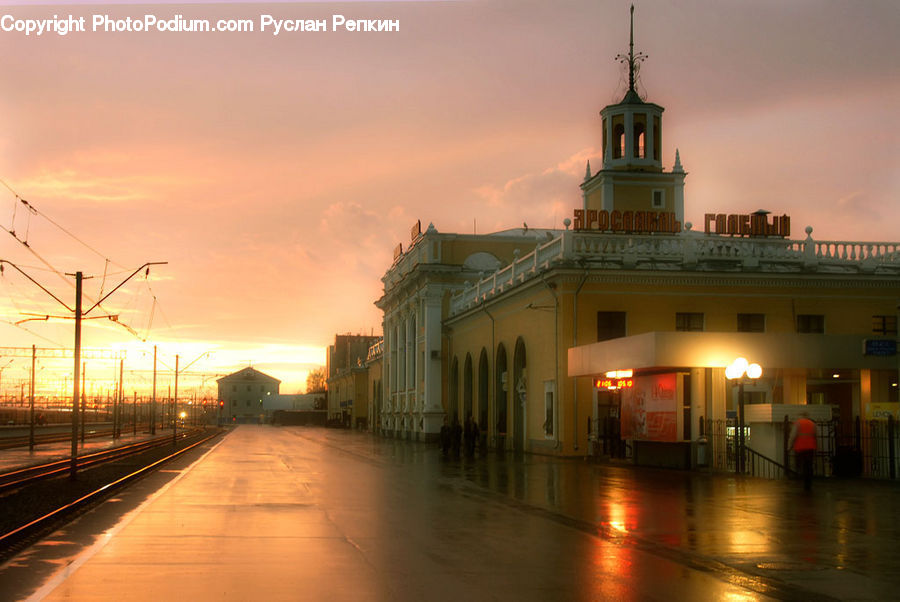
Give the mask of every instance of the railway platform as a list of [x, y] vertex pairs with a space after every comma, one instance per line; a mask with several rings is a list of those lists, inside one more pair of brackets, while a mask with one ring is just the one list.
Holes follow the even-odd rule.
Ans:
[[898, 600], [900, 568], [895, 545], [900, 536], [900, 487], [891, 482], [819, 480], [808, 495], [799, 482], [598, 465], [579, 460], [492, 454], [474, 458], [444, 458], [435, 446], [377, 438], [357, 432], [301, 427], [247, 426], [238, 426], [197, 457], [141, 481], [0, 568], [0, 589], [12, 600], [317, 600], [338, 601], [473, 600]]

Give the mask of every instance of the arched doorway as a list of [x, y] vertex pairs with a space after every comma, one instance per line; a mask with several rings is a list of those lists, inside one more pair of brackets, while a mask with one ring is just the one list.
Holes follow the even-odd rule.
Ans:
[[497, 347], [495, 366], [495, 418], [494, 431], [498, 449], [505, 449], [505, 444], [507, 432], [508, 410], [508, 383], [507, 354], [504, 346], [501, 342]]
[[525, 344], [520, 336], [516, 342], [514, 353], [513, 388], [513, 423], [512, 427], [513, 435], [513, 447], [515, 451], [524, 451], [526, 434], [525, 423], [528, 394]]
[[450, 406], [448, 412], [448, 421], [451, 425], [458, 418], [459, 398], [459, 375], [458, 358], [454, 357], [451, 366], [449, 385], [449, 398]]
[[463, 415], [464, 421], [470, 417], [474, 417], [473, 412], [473, 382], [472, 361], [471, 354], [467, 353], [464, 361], [463, 380]]
[[486, 349], [483, 348], [480, 355], [478, 374], [478, 416], [480, 431], [485, 434], [489, 432], [489, 376], [488, 355]]

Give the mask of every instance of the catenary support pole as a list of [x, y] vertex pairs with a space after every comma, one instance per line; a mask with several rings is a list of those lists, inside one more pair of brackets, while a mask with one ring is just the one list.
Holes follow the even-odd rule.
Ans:
[[82, 272], [78, 271], [76, 275], [75, 325], [74, 356], [73, 398], [72, 411], [72, 426], [70, 472], [70, 478], [75, 479], [77, 474], [78, 418], [78, 409], [80, 394], [81, 342], [82, 295]]
[[34, 450], [35, 442], [35, 378], [36, 356], [36, 346], [32, 345], [32, 360], [30, 386], [30, 413], [29, 448], [30, 452]]
[[150, 412], [150, 434], [155, 436], [156, 430], [155, 418], [156, 406], [156, 397], [157, 375], [157, 346], [154, 344], [153, 374], [152, 394]]
[[172, 421], [173, 431], [173, 445], [177, 443], [177, 429], [178, 415], [177, 410], [178, 388], [179, 362], [179, 355], [176, 353], [175, 364], [175, 380], [174, 385], [173, 408], [173, 417]]

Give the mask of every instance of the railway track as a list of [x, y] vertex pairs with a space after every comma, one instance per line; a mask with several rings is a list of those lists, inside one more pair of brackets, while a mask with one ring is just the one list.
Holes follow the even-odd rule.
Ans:
[[[71, 460], [67, 458], [62, 460], [22, 468], [0, 474], [0, 496], [11, 490], [45, 479], [56, 477], [69, 471], [71, 467]], [[156, 438], [85, 454], [77, 457], [76, 466], [78, 470], [132, 455], [157, 447], [172, 443], [172, 436], [167, 434]], [[197, 430], [192, 430], [179, 434], [180, 439], [185, 439], [194, 436]], [[72, 437], [68, 436], [62, 440], [68, 440]]]
[[[60, 432], [56, 433], [41, 433], [35, 434], [34, 440], [36, 445], [61, 442], [71, 440], [71, 432]], [[22, 436], [6, 437], [0, 439], [0, 450], [29, 446], [30, 439], [28, 435], [20, 435]], [[85, 439], [89, 439], [112, 436], [112, 427], [105, 427], [101, 429], [87, 431], [84, 436]], [[79, 437], [81, 436], [79, 431]]]
[[171, 435], [78, 457], [78, 478], [74, 481], [67, 478], [71, 465], [68, 459], [6, 472], [0, 475], [0, 512], [6, 515], [7, 519], [0, 529], [0, 557], [6, 557], [19, 548], [129, 483], [163, 464], [221, 434], [219, 430], [211, 431], [197, 429], [182, 434], [175, 449]]

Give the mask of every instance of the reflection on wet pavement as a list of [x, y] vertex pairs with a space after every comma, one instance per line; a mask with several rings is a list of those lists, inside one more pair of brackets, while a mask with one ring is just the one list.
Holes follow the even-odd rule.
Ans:
[[[443, 459], [436, 447], [333, 429], [240, 427], [166, 491], [144, 505], [128, 523], [46, 599], [114, 598], [147, 599], [178, 595], [179, 599], [448, 600], [469, 599], [521, 600], [696, 599], [890, 599], [899, 590], [900, 572], [894, 551], [900, 528], [898, 490], [890, 484], [853, 481], [816, 482], [812, 496], [793, 483], [594, 464], [580, 460], [495, 454], [469, 459]], [[60, 559], [75, 552], [59, 538]]]

